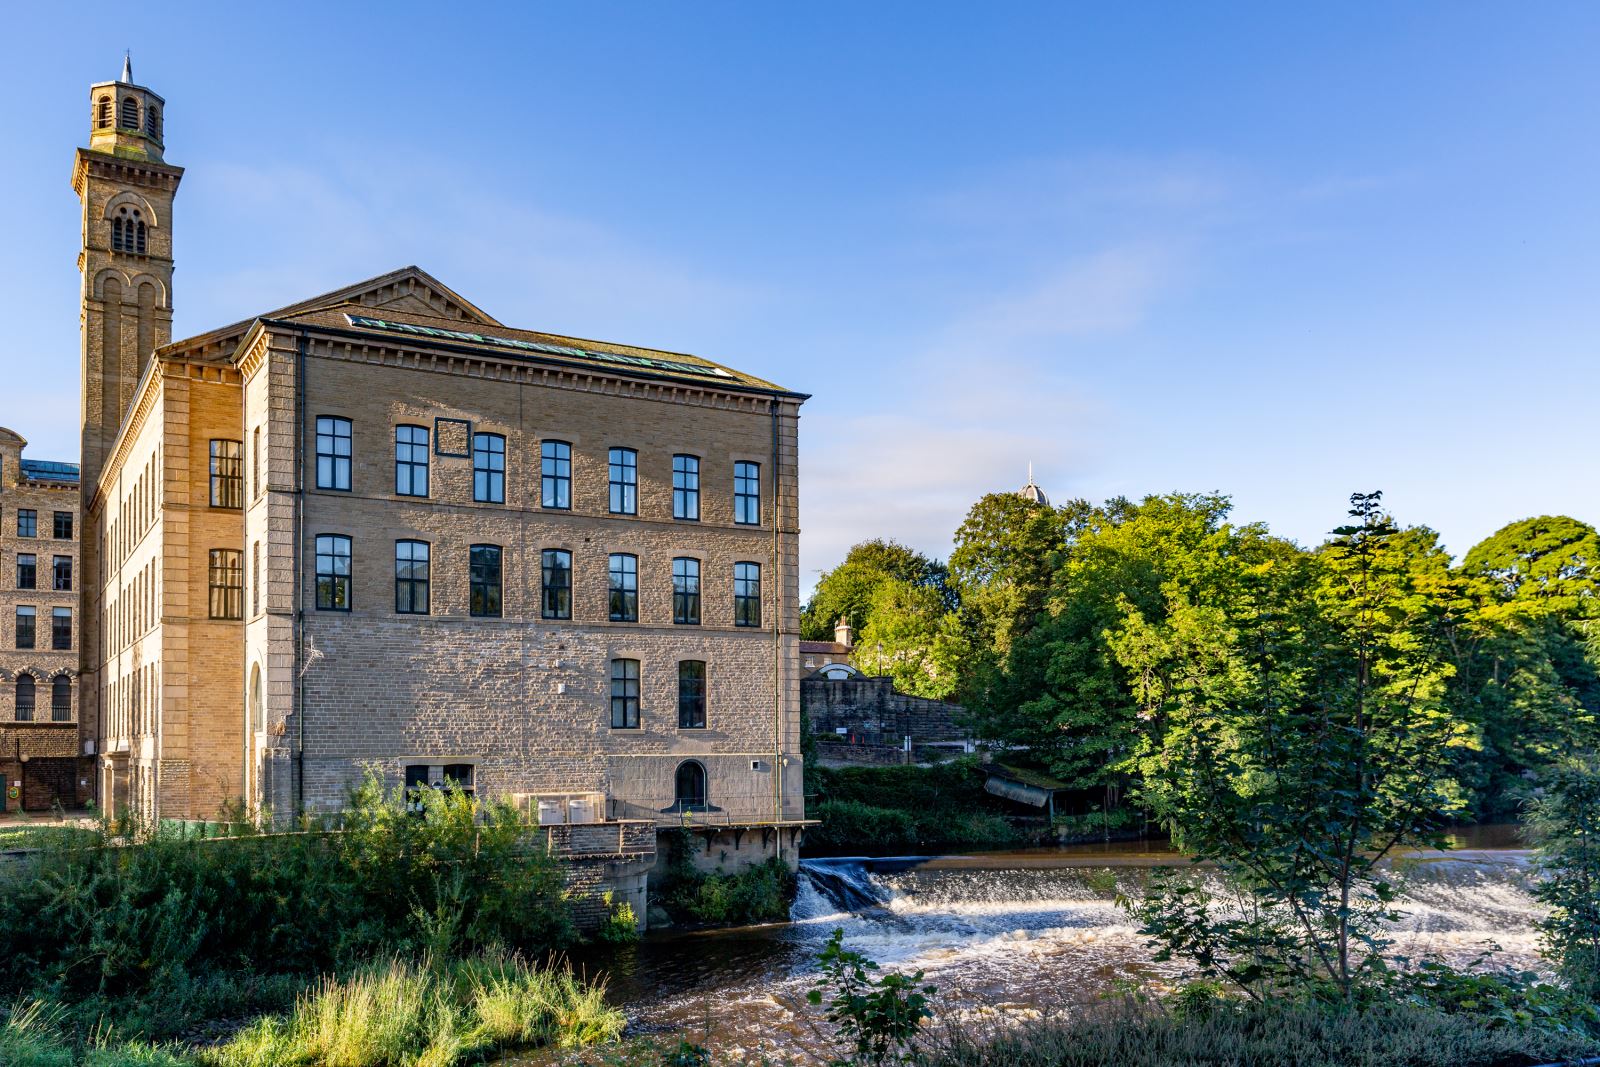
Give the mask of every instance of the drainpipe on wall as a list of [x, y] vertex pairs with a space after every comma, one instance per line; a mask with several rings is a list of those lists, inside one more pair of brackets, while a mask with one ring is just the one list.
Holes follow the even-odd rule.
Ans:
[[774, 756], [773, 763], [774, 801], [775, 837], [777, 858], [783, 858], [782, 825], [783, 758], [782, 741], [784, 683], [781, 641], [784, 581], [780, 555], [781, 499], [779, 459], [779, 428], [777, 398], [769, 398], [773, 513], [773, 539], [772, 550], [774, 591], [773, 631], [774, 637]]
[[304, 815], [304, 797], [305, 705], [302, 673], [304, 632], [303, 587], [304, 466], [305, 420], [305, 377], [308, 337], [302, 328], [297, 337], [297, 363], [295, 383], [295, 409], [296, 415], [293, 571], [294, 581], [292, 604], [294, 623], [294, 691], [296, 704], [295, 789], [295, 811], [297, 819]]

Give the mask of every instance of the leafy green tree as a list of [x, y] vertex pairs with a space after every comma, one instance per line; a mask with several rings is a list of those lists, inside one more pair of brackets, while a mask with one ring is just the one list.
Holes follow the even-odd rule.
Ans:
[[1221, 900], [1192, 878], [1158, 878], [1134, 911], [1164, 957], [1183, 956], [1198, 965], [1203, 977], [1228, 981], [1258, 1000], [1288, 991], [1352, 1004], [1389, 975], [1382, 924], [1393, 916], [1395, 892], [1382, 861], [1401, 842], [1436, 840], [1442, 822], [1465, 808], [1457, 773], [1476, 736], [1448, 705], [1448, 563], [1430, 530], [1397, 530], [1373, 493], [1352, 496], [1351, 522], [1317, 553], [1227, 564], [1221, 597], [1168, 584], [1164, 613], [1133, 612], [1113, 640], [1115, 655], [1134, 678], [1145, 729], [1140, 794], [1196, 859], [1213, 862], [1233, 900]]
[[1463, 562], [1464, 570], [1487, 577], [1498, 585], [1505, 600], [1536, 603], [1542, 610], [1560, 613], [1567, 617], [1591, 617], [1600, 613], [1600, 537], [1592, 526], [1566, 516], [1542, 516], [1511, 523], [1469, 551]]
[[878, 586], [870, 602], [866, 626], [858, 633], [856, 665], [864, 671], [889, 675], [898, 691], [934, 699], [947, 699], [957, 690], [959, 668], [967, 647], [957, 615], [948, 611], [938, 590], [926, 585], [918, 585], [899, 579], [888, 579]]
[[1556, 964], [1561, 976], [1573, 990], [1593, 1000], [1600, 1000], [1600, 762], [1590, 757], [1568, 762], [1552, 771], [1546, 792], [1530, 806], [1530, 823], [1539, 846], [1539, 866], [1544, 876], [1535, 886], [1534, 895], [1552, 910], [1539, 924], [1545, 953]]
[[937, 988], [921, 984], [923, 971], [906, 974], [890, 972], [874, 977], [879, 965], [863, 954], [842, 948], [843, 929], [835, 929], [818, 961], [822, 973], [806, 996], [812, 1005], [822, 1005], [826, 994], [827, 1016], [850, 1047], [850, 1058], [833, 1061], [839, 1067], [857, 1064], [884, 1065], [918, 1063], [915, 1042], [923, 1021], [932, 1016], [931, 999]]
[[885, 582], [896, 580], [935, 591], [947, 611], [956, 605], [946, 566], [908, 547], [888, 539], [874, 539], [856, 544], [838, 566], [822, 574], [812, 595], [801, 613], [802, 637], [809, 640], [832, 640], [837, 620], [845, 618], [858, 633], [866, 627], [877, 590]]

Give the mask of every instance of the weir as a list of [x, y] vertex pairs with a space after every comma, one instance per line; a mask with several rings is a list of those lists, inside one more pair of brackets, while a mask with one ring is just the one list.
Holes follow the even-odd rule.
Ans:
[[[623, 971], [613, 971], [613, 994], [638, 1025], [701, 1032], [709, 1021], [715, 1043], [722, 1048], [820, 1048], [814, 1012], [804, 1001], [815, 975], [815, 957], [835, 927], [845, 930], [845, 945], [897, 970], [924, 970], [942, 1013], [975, 1012], [996, 1021], [1066, 1011], [1097, 998], [1117, 980], [1136, 979], [1169, 985], [1185, 977], [1181, 963], [1156, 964], [1134, 924], [1114, 902], [1118, 892], [1137, 896], [1153, 863], [1182, 863], [1181, 857], [1140, 847], [1112, 851], [1064, 850], [935, 857], [803, 859], [791, 924], [645, 939]], [[1477, 849], [1399, 861], [1402, 918], [1392, 931], [1396, 953], [1415, 959], [1433, 954], [1458, 966], [1471, 966], [1491, 943], [1501, 949], [1479, 966], [1542, 970], [1534, 925], [1542, 911], [1529, 892], [1534, 877], [1528, 852], [1508, 849]]]

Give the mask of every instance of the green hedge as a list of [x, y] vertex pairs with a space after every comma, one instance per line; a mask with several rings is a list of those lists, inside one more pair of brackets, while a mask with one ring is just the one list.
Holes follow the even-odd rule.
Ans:
[[905, 849], [935, 847], [1006, 847], [1026, 838], [1005, 819], [1007, 805], [983, 790], [983, 776], [975, 759], [963, 759], [928, 767], [908, 765], [881, 767], [807, 768], [808, 786], [814, 796], [807, 813], [823, 823], [807, 832], [806, 847], [813, 851]]

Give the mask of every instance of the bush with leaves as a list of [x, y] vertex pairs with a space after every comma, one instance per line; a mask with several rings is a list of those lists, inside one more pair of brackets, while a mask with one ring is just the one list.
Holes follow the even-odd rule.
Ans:
[[916, 1039], [924, 1021], [932, 1017], [930, 998], [937, 992], [933, 985], [922, 985], [923, 971], [907, 975], [891, 971], [875, 977], [879, 965], [860, 953], [843, 948], [843, 929], [835, 929], [818, 960], [822, 973], [806, 996], [813, 1005], [827, 1004], [827, 1019], [836, 1025], [852, 1053], [848, 1059], [833, 1061], [837, 1064], [898, 1064], [914, 1062]]

